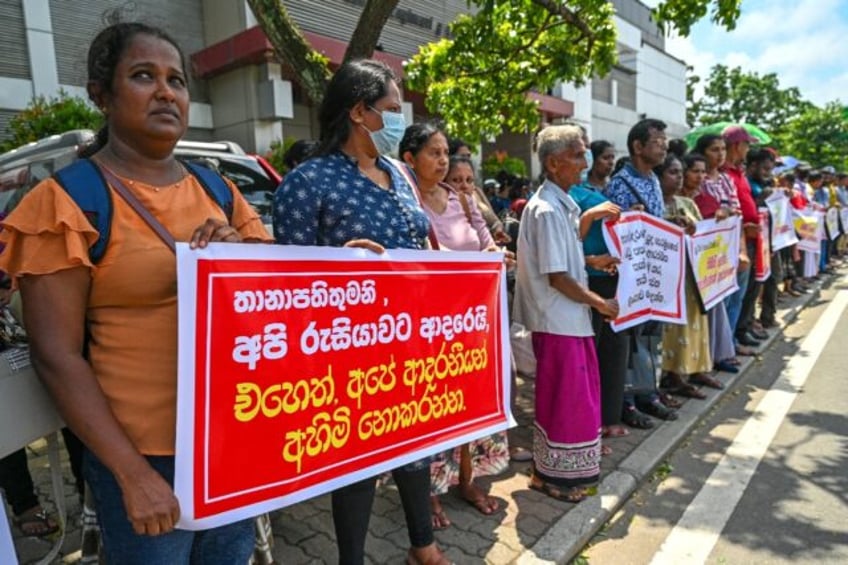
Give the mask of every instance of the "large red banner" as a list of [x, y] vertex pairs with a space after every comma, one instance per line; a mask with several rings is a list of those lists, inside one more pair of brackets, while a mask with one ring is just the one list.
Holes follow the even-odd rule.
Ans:
[[221, 244], [199, 251], [182, 246], [178, 251], [179, 271], [180, 345], [179, 407], [176, 491], [182, 507], [181, 528], [207, 527], [294, 503], [509, 426], [509, 354], [508, 348], [502, 254], [393, 251], [381, 256], [362, 250]]

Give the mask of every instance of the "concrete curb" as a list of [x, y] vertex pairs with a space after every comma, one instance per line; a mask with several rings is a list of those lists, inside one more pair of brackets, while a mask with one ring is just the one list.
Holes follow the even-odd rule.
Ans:
[[[678, 420], [661, 424], [610, 473], [603, 478], [598, 489], [598, 494], [583, 501], [556, 521], [533, 546], [524, 550], [514, 563], [521, 565], [555, 564], [563, 565], [578, 555], [581, 551], [665, 458], [681, 444], [698, 424], [725, 395], [732, 392], [741, 379], [755, 362], [756, 357], [746, 357], [738, 373], [724, 380], [726, 386], [723, 390], [703, 389], [708, 398], [699, 402], [688, 402], [678, 410]], [[783, 332], [783, 328], [793, 322], [807, 305], [819, 296], [823, 281], [817, 281], [809, 293], [802, 296], [781, 316], [782, 324], [778, 331], [772, 332], [767, 340], [760, 345], [759, 354], [764, 353]], [[834, 280], [832, 275], [824, 281]]]

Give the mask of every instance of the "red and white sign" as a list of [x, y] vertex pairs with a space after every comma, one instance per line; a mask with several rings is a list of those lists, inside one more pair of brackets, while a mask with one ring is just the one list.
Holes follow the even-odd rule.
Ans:
[[617, 222], [609, 221], [604, 223], [604, 236], [611, 254], [621, 260], [616, 297], [619, 303], [619, 317], [610, 324], [616, 332], [650, 320], [680, 324], [686, 323], [684, 287], [685, 273], [685, 251], [684, 232], [682, 228], [669, 222], [642, 212], [625, 212]]
[[759, 208], [758, 211], [760, 219], [759, 225], [760, 229], [757, 235], [756, 244], [755, 273], [755, 280], [759, 282], [765, 282], [771, 275], [771, 258], [770, 235], [770, 224], [768, 208]]
[[793, 219], [792, 208], [789, 200], [783, 192], [779, 191], [774, 193], [766, 199], [766, 204], [771, 215], [771, 246], [774, 252], [786, 248], [799, 242], [793, 224]]
[[177, 448], [175, 490], [181, 505], [180, 528], [208, 528], [292, 504], [510, 427], [510, 378], [504, 266], [501, 253], [458, 253], [392, 250], [380, 256], [364, 250], [248, 244], [214, 244], [203, 250], [193, 250], [178, 244], [179, 364]]
[[823, 228], [823, 214], [811, 208], [803, 210], [793, 210], [794, 220], [793, 219], [794, 226], [799, 238], [798, 249], [814, 253], [820, 253], [820, 242], [822, 238]]

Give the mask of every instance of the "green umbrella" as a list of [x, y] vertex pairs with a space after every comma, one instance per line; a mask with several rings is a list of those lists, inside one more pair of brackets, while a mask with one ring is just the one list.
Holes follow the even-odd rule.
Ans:
[[736, 124], [732, 122], [725, 121], [697, 127], [686, 134], [684, 138], [689, 148], [692, 149], [696, 144], [699, 137], [708, 134], [722, 134], [725, 128], [732, 125], [740, 125], [752, 136], [758, 140], [760, 144], [766, 144], [771, 142], [771, 137], [765, 132], [756, 126], [746, 123]]

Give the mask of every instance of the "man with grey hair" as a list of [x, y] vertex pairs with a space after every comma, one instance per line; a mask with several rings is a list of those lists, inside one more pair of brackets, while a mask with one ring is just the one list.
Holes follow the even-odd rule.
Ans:
[[597, 358], [594, 343], [590, 308], [596, 308], [604, 317], [615, 318], [619, 312], [616, 300], [603, 298], [588, 289], [583, 251], [579, 236], [580, 209], [568, 194], [569, 189], [580, 181], [580, 172], [587, 166], [582, 131], [575, 125], [548, 126], [538, 134], [536, 142], [538, 155], [546, 180], [525, 207], [518, 236], [518, 265], [514, 318], [532, 332], [532, 341], [537, 363], [533, 452], [534, 466], [530, 487], [557, 499], [576, 502], [587, 496], [587, 488], [599, 480], [601, 455], [600, 388]]

